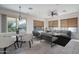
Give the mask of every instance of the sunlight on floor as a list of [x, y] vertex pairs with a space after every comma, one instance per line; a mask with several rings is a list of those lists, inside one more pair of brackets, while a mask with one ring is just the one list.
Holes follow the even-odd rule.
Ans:
[[72, 40], [72, 41], [79, 42], [79, 40], [73, 39]]

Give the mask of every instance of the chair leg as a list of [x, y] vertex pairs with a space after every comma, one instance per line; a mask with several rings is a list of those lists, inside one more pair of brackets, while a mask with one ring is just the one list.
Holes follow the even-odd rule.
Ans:
[[20, 48], [21, 48], [23, 43], [21, 41]]
[[33, 45], [33, 40], [31, 40], [31, 41]]
[[19, 47], [19, 42], [16, 42], [18, 49]]
[[6, 54], [6, 48], [4, 48], [4, 54]]
[[31, 42], [29, 40], [29, 48], [31, 48]]
[[15, 50], [16, 48], [16, 41], [14, 44]]

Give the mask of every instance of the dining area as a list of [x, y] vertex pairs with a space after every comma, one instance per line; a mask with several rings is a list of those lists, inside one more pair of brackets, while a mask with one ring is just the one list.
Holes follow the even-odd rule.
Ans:
[[11, 47], [13, 45], [15, 49], [21, 48], [23, 44], [23, 42], [26, 42], [27, 41], [30, 49], [32, 44], [33, 44], [32, 35], [33, 34], [22, 33], [18, 33], [18, 34], [14, 32], [9, 32], [11, 33], [0, 33], [0, 48], [4, 51], [0, 51], [4, 54], [5, 54], [9, 51], [7, 51], [9, 47]]

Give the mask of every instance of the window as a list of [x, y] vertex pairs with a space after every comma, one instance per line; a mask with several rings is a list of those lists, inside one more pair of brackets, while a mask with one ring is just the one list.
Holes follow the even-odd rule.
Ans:
[[16, 32], [16, 30], [18, 27], [20, 32], [25, 32], [26, 30], [26, 19], [19, 20], [18, 18], [7, 17], [7, 22], [8, 32]]
[[77, 32], [78, 26], [78, 22], [77, 18], [71, 18], [67, 19], [61, 20], [61, 28], [65, 30], [68, 30], [72, 32]]
[[50, 30], [58, 30], [58, 20], [52, 20], [54, 21], [49, 21], [49, 24], [48, 22]]
[[8, 29], [8, 32], [16, 32], [16, 28], [17, 24], [16, 18], [8, 17], [7, 18]]
[[34, 30], [40, 31], [38, 30], [44, 30], [44, 21], [42, 21], [34, 20]]

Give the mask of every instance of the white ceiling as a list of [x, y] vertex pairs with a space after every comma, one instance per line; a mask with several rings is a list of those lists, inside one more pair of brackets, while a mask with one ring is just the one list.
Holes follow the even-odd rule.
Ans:
[[[58, 13], [58, 15], [60, 15], [70, 13], [75, 12], [79, 10], [79, 4], [21, 4], [21, 12], [26, 13], [28, 13], [36, 17], [43, 18], [48, 18], [52, 16], [49, 16], [49, 14], [52, 9], [55, 10], [55, 8]], [[0, 7], [1, 7], [12, 10], [17, 11], [19, 11], [19, 5], [17, 4], [1, 4]], [[29, 8], [34, 8], [31, 10], [29, 10]], [[63, 12], [63, 10], [66, 10], [66, 12]]]

